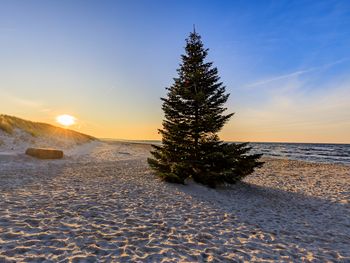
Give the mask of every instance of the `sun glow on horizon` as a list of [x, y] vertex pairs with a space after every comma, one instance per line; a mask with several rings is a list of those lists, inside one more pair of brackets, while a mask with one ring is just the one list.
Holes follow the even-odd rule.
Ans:
[[62, 125], [67, 127], [72, 125], [75, 124], [76, 120], [76, 118], [72, 116], [67, 114], [62, 114], [64, 115], [60, 115], [56, 117], [56, 122]]

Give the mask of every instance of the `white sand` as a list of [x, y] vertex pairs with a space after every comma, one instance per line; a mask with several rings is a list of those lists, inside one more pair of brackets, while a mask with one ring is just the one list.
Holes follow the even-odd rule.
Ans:
[[350, 262], [350, 167], [342, 165], [313, 164], [297, 161], [269, 159], [264, 167], [238, 185], [214, 190], [191, 182], [185, 186], [165, 183], [153, 176], [146, 163], [149, 146], [135, 144], [94, 142], [66, 151], [65, 159], [50, 161], [37, 160], [15, 152], [0, 153], [0, 262], [205, 262], [241, 262], [245, 261], [284, 262]]

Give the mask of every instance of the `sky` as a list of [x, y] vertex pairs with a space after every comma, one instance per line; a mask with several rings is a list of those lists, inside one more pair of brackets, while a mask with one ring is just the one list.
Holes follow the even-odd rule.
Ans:
[[119, 1], [64, 1], [0, 0], [0, 113], [53, 124], [57, 115], [68, 114], [75, 116], [78, 122], [70, 128], [102, 138], [135, 139], [144, 140], [161, 139], [156, 129], [160, 128], [163, 117], [160, 98], [166, 95], [165, 88], [172, 84], [184, 50], [185, 40], [195, 26], [209, 52], [208, 61], [213, 61], [230, 97], [227, 103], [228, 111], [236, 113], [220, 133], [222, 139], [232, 141], [350, 143], [350, 1], [216, 1], [194, 0], [160, 1], [131, 0]]

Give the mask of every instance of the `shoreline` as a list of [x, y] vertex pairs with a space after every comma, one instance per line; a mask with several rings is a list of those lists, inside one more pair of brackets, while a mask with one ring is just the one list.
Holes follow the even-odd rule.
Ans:
[[[350, 166], [350, 144], [316, 143], [290, 143], [268, 142], [267, 143], [261, 142], [249, 142], [249, 144], [252, 148], [252, 153], [259, 153], [264, 154], [264, 157], [278, 158], [283, 159], [297, 160], [310, 162], [323, 163], [334, 163], [345, 164]], [[129, 140], [116, 140], [109, 139], [105, 140], [101, 140], [107, 143], [125, 143], [145, 145], [161, 145], [161, 141], [153, 141], [141, 140], [137, 141]], [[224, 141], [227, 143], [241, 143], [239, 142], [230, 142]], [[337, 148], [336, 149], [332, 149], [331, 145], [332, 146]], [[341, 151], [343, 153], [339, 155]], [[290, 149], [287, 147], [292, 147]], [[318, 149], [321, 147], [323, 149]]]

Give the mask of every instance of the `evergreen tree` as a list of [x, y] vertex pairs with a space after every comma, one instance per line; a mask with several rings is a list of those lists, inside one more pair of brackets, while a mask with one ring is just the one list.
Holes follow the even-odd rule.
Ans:
[[182, 57], [182, 62], [178, 70], [178, 77], [174, 79], [174, 84], [167, 89], [167, 97], [162, 99], [163, 103], [162, 107], [165, 117], [162, 130], [158, 130], [162, 136], [162, 146], [153, 145], [152, 157], [148, 159], [149, 166], [161, 177], [167, 182], [183, 183], [186, 178], [191, 177], [197, 182], [213, 187], [221, 183], [235, 183], [254, 171], [254, 168], [263, 165], [258, 160], [261, 155], [246, 155], [250, 148], [245, 144], [228, 144], [220, 140], [217, 134], [233, 114], [225, 114], [226, 109], [224, 105], [230, 95], [225, 93], [225, 87], [219, 78], [217, 68], [212, 66], [211, 62], [204, 61], [209, 51], [203, 47], [200, 35], [194, 31], [186, 41], [185, 53]]

